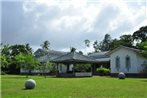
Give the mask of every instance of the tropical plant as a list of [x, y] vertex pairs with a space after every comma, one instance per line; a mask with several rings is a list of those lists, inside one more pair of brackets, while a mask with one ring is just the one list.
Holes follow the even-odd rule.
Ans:
[[120, 36], [120, 45], [131, 47], [133, 46], [133, 39], [132, 35], [128, 34], [130, 35], [124, 35]]
[[24, 68], [22, 69], [28, 70], [28, 73], [26, 77], [28, 77], [28, 74], [32, 74], [31, 73], [32, 70], [38, 68], [36, 67], [40, 64], [39, 61], [35, 58], [34, 57], [34, 56], [30, 54], [19, 54], [15, 56], [15, 62], [19, 68]]
[[0, 60], [1, 64], [0, 63], [1, 67], [8, 67], [9, 63], [6, 56], [2, 56], [1, 54], [0, 58], [1, 62]]
[[144, 26], [142, 27], [138, 30], [133, 33], [133, 39], [137, 41], [143, 42], [147, 40], [147, 26]]
[[99, 45], [97, 41], [98, 40], [94, 41], [93, 46], [93, 47], [95, 51], [95, 52], [99, 52]]
[[42, 45], [41, 43], [42, 49], [48, 50], [50, 46], [50, 42], [46, 40], [47, 41], [42, 42], [44, 43]]
[[91, 65], [89, 64], [76, 64], [74, 67], [75, 71], [80, 72], [86, 72], [90, 71], [91, 67]]
[[45, 63], [40, 64], [39, 68], [43, 76], [44, 76], [46, 79], [47, 73], [51, 72], [49, 73], [54, 72], [57, 70], [55, 70], [56, 68], [55, 69], [56, 65], [55, 67], [54, 63], [52, 63], [48, 61]]
[[138, 43], [138, 47], [141, 51], [140, 50], [140, 55], [141, 55], [146, 58], [147, 58], [147, 41], [143, 42], [139, 44]]
[[103, 40], [103, 42], [102, 40], [99, 44], [99, 47], [98, 47], [100, 51], [106, 51], [110, 50], [111, 37], [109, 34], [106, 34]]
[[76, 48], [72, 47], [70, 49], [71, 52], [75, 52], [76, 50]]
[[86, 40], [84, 40], [86, 47], [90, 47], [90, 42], [87, 38]]
[[25, 44], [25, 47], [27, 51], [27, 54], [32, 54], [33, 51], [29, 44], [27, 44], [29, 43]]
[[90, 42], [87, 38], [86, 40], [84, 40], [86, 48], [85, 49], [85, 53], [87, 53], [86, 49], [89, 47], [90, 47]]
[[98, 74], [104, 76], [105, 75], [109, 75], [110, 73], [110, 69], [102, 67], [95, 69], [100, 73]]

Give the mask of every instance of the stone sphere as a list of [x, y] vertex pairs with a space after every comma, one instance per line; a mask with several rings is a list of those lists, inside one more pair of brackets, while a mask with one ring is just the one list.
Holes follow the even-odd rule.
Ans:
[[25, 88], [28, 89], [34, 89], [36, 85], [36, 84], [35, 80], [31, 79], [30, 79], [26, 81], [25, 84]]
[[123, 72], [121, 72], [118, 74], [118, 78], [121, 79], [125, 79], [126, 76], [125, 75]]

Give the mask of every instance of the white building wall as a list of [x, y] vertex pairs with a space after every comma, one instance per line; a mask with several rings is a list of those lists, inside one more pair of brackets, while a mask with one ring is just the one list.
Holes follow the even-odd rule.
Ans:
[[[116, 73], [120, 72], [129, 73], [139, 73], [139, 70], [138, 69], [142, 66], [137, 66], [140, 64], [138, 64], [140, 61], [140, 59], [138, 63], [137, 57], [138, 59], [137, 55], [138, 57], [137, 53], [128, 49], [122, 48], [121, 48], [111, 54], [110, 57], [111, 60], [110, 61], [111, 67], [110, 65], [111, 69], [111, 73]], [[126, 57], [127, 55], [130, 56], [131, 67], [128, 72], [128, 69], [127, 71], [126, 64]], [[120, 57], [120, 68], [118, 72], [116, 68], [115, 60], [117, 56]]]
[[143, 69], [143, 65], [146, 61], [147, 64], [147, 59], [146, 59], [142, 57], [137, 54], [138, 55], [137, 58], [137, 68], [138, 72], [141, 72]]

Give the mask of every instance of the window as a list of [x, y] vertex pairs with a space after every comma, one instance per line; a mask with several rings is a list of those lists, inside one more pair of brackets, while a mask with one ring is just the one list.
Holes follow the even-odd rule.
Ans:
[[120, 57], [117, 56], [115, 62], [117, 71], [119, 71], [120, 67]]
[[126, 59], [126, 68], [128, 72], [131, 67], [130, 55], [129, 57], [127, 54]]

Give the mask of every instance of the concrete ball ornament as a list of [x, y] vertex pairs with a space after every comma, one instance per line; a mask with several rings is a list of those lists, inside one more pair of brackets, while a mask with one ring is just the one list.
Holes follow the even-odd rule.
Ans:
[[25, 84], [25, 88], [28, 89], [34, 89], [36, 85], [36, 84], [35, 80], [31, 79], [30, 79], [26, 81]]
[[126, 76], [125, 75], [123, 72], [121, 72], [118, 74], [118, 78], [121, 79], [125, 79]]

